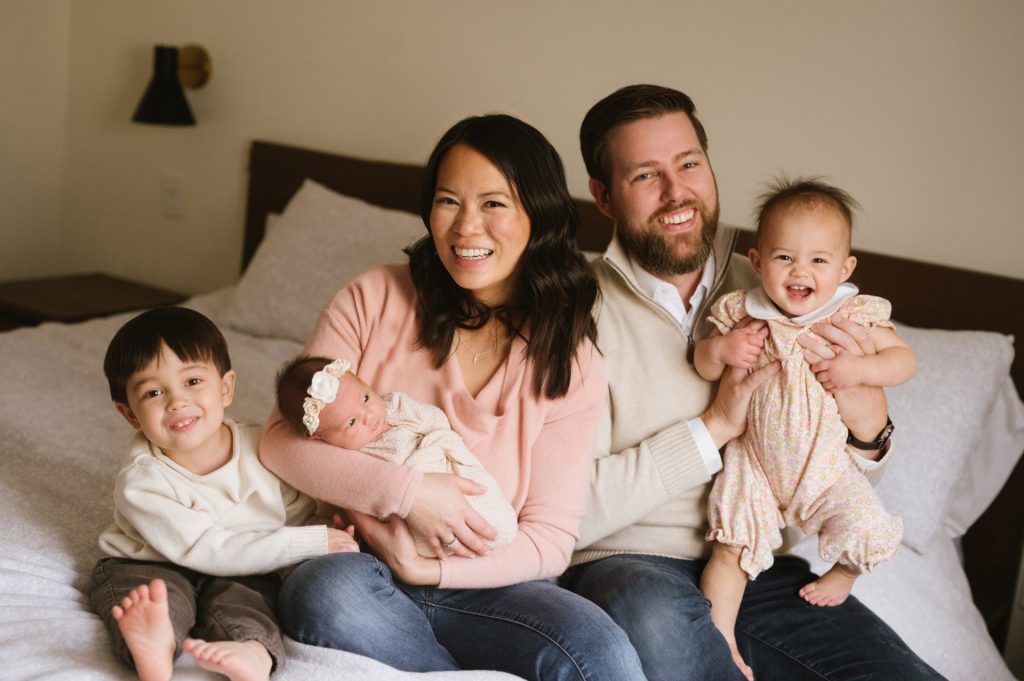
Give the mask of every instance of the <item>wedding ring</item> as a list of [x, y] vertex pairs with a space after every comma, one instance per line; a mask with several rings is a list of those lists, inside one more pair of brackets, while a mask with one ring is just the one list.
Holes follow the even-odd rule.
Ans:
[[450, 552], [454, 550], [455, 547], [459, 544], [459, 540], [457, 536], [454, 536], [450, 542], [443, 544], [445, 550]]

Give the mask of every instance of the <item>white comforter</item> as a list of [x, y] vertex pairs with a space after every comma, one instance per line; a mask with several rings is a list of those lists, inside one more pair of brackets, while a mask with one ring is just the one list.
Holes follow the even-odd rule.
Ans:
[[[91, 567], [100, 555], [95, 538], [111, 519], [113, 477], [131, 431], [111, 406], [101, 365], [107, 343], [127, 315], [75, 325], [52, 324], [0, 334], [0, 515], [0, 675], [5, 679], [128, 679], [133, 677], [110, 653], [107, 635], [98, 617], [90, 611], [86, 595]], [[925, 556], [907, 550], [857, 583], [855, 593], [892, 625], [917, 652], [952, 681], [1008, 681], [1012, 678], [986, 634], [950, 540], [941, 537]], [[230, 412], [235, 418], [261, 422], [270, 412], [275, 372], [283, 361], [301, 349], [296, 342], [257, 338], [225, 330], [238, 379], [237, 399]], [[280, 681], [319, 679], [401, 680], [414, 677], [360, 656], [288, 642], [288, 663], [274, 678]], [[449, 672], [421, 675], [431, 679], [461, 681], [512, 679], [507, 675], [494, 672]], [[175, 679], [218, 679], [183, 656], [178, 662]], [[226, 293], [198, 298], [192, 305], [216, 318]], [[800, 547], [809, 558], [813, 553], [813, 542]]]

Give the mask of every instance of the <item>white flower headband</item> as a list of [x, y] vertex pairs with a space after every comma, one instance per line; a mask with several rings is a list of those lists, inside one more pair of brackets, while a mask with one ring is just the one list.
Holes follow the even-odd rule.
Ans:
[[304, 398], [303, 407], [304, 414], [302, 421], [311, 437], [319, 426], [319, 415], [322, 409], [336, 399], [341, 377], [350, 370], [351, 364], [347, 359], [336, 359], [314, 374], [310, 386], [307, 390], [308, 397]]

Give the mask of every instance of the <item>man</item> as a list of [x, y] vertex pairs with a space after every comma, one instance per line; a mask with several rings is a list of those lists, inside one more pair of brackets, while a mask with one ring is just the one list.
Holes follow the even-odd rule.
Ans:
[[[616, 222], [616, 235], [595, 268], [604, 298], [598, 314], [599, 339], [609, 386], [609, 410], [599, 432], [592, 479], [592, 501], [564, 585], [601, 605], [625, 630], [638, 651], [649, 681], [744, 679], [724, 639], [710, 619], [710, 605], [698, 588], [707, 552], [705, 511], [711, 476], [721, 468], [719, 449], [744, 431], [751, 392], [779, 370], [776, 362], [748, 375], [740, 369], [725, 374], [716, 392], [698, 376], [692, 364], [692, 344], [708, 332], [705, 308], [724, 292], [757, 285], [748, 260], [732, 252], [736, 231], [718, 226], [717, 186], [707, 153], [707, 138], [690, 99], [680, 91], [639, 84], [620, 89], [596, 104], [586, 115], [579, 134], [592, 194], [600, 210]], [[938, 675], [906, 647], [896, 634], [853, 597], [832, 608], [814, 608], [798, 596], [798, 589], [816, 578], [801, 559], [778, 555], [775, 565], [747, 585], [736, 628], [739, 651], [759, 679], [940, 679]], [[869, 477], [877, 479], [889, 444], [885, 400], [880, 389], [860, 387], [835, 395], [860, 465]], [[875, 352], [857, 325], [841, 321], [816, 331], [848, 352]], [[822, 343], [805, 344], [811, 362], [834, 356]], [[743, 332], [765, 336], [763, 322], [754, 321]]]

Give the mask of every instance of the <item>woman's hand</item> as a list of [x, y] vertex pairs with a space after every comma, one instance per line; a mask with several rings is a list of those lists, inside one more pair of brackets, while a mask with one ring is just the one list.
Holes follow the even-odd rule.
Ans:
[[[845, 353], [859, 358], [876, 354], [877, 350], [867, 329], [841, 316], [835, 315], [830, 320], [813, 325], [811, 330], [825, 341], [804, 334], [798, 337], [798, 341], [804, 349], [804, 357], [819, 380], [828, 381], [829, 361]], [[887, 402], [882, 388], [860, 385], [854, 386], [836, 390], [834, 395], [842, 421], [856, 438], [868, 441], [873, 440], [885, 427], [887, 420]], [[869, 453], [858, 450], [858, 454], [871, 458], [877, 457], [877, 452], [873, 456]]]
[[399, 580], [409, 585], [439, 585], [441, 573], [439, 559], [420, 556], [417, 552], [415, 541], [406, 523], [401, 518], [391, 517], [386, 523], [372, 516], [353, 511], [348, 512], [364, 542], [378, 559], [385, 563]]
[[452, 554], [467, 557], [486, 554], [489, 549], [485, 541], [495, 539], [497, 531], [466, 501], [465, 494], [482, 494], [486, 489], [471, 480], [454, 475], [438, 473], [427, 473], [423, 477], [418, 493], [405, 520], [410, 530], [425, 541], [437, 558], [442, 559]]

